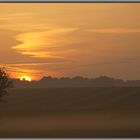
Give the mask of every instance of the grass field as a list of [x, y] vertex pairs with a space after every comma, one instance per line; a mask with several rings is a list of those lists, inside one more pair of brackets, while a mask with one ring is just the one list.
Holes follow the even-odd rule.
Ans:
[[63, 138], [78, 138], [76, 137], [82, 138], [89, 137], [96, 138], [111, 137], [118, 138], [123, 137], [127, 138], [131, 137], [140, 137], [140, 87], [109, 87], [105, 88], [51, 88], [41, 89], [37, 88], [31, 89], [13, 89], [9, 91], [9, 96], [5, 97], [8, 103], [0, 103], [0, 137], [18, 137], [25, 138], [29, 137], [36, 138], [34, 137]]

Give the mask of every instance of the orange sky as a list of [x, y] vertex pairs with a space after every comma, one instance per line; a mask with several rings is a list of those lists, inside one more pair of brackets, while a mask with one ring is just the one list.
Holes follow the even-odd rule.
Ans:
[[0, 64], [7, 67], [12, 77], [17, 78], [24, 76], [31, 76], [33, 80], [39, 79], [43, 76], [51, 75], [52, 76], [68, 76], [70, 77], [78, 75], [89, 77], [96, 77], [102, 75], [106, 75], [118, 78], [129, 79], [140, 79], [139, 70], [140, 72], [140, 4], [128, 3], [129, 4], [97, 3], [68, 3], [70, 4], [62, 3], [49, 3], [44, 4], [34, 3], [16, 4], [12, 3], [7, 4], [1, 3], [0, 8]]

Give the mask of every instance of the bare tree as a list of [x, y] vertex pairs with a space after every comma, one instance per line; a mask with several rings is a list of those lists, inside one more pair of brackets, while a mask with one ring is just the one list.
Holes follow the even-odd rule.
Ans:
[[2, 99], [4, 95], [8, 94], [7, 89], [8, 88], [9, 88], [13, 87], [13, 83], [9, 76], [10, 75], [6, 72], [5, 68], [1, 67], [3, 68], [0, 68], [0, 102], [4, 100]]

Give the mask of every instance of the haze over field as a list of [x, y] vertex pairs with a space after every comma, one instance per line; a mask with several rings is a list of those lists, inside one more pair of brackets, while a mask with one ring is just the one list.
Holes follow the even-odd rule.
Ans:
[[120, 87], [115, 88], [107, 87], [105, 88], [51, 88], [45, 89], [41, 88], [35, 89], [13, 89], [9, 91], [10, 96], [5, 97], [8, 103], [4, 104], [0, 104], [0, 137], [13, 138], [77, 138], [140, 138], [140, 112], [139, 114], [140, 106], [140, 87]]

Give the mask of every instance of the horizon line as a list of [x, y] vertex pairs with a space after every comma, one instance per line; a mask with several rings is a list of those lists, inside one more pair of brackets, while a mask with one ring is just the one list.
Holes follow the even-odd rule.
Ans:
[[[80, 75], [69, 77], [67, 76], [55, 77], [49, 75], [47, 76], [42, 76], [40, 79], [36, 80], [27, 81], [25, 82], [39, 81], [43, 79], [44, 78], [48, 78], [49, 77], [53, 79], [58, 79], [58, 80], [62, 78], [66, 79], [65, 78], [73, 79], [79, 77], [85, 79], [90, 79], [88, 80], [95, 79], [96, 79], [104, 77], [116, 80], [130, 81], [140, 81], [140, 79], [126, 79], [113, 77], [105, 75], [98, 76], [94, 77], [89, 77], [91, 78], [84, 76], [80, 76]], [[12, 80], [16, 80], [23, 81], [19, 79], [21, 78], [11, 78]]]

